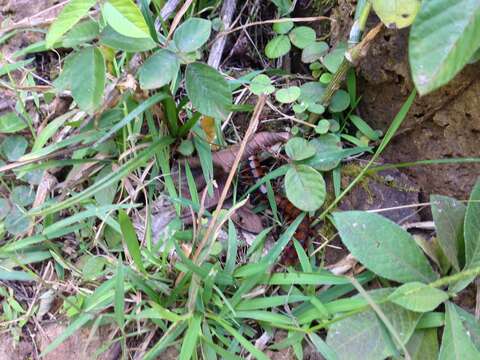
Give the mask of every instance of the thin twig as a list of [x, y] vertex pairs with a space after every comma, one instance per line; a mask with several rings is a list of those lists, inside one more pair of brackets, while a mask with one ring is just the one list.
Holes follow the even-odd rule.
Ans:
[[[214, 68], [218, 68], [221, 62], [223, 52], [225, 47], [226, 41], [226, 36], [221, 36], [223, 37], [216, 38], [210, 52], [208, 60], [208, 64]], [[225, 0], [221, 10], [220, 17], [226, 30], [231, 26], [232, 19], [237, 5], [237, 0]]]
[[335, 20], [328, 17], [322, 16], [315, 17], [310, 17], [290, 18], [274, 19], [270, 20], [260, 21], [250, 23], [228, 30], [218, 33], [217, 37], [225, 36], [234, 32], [245, 29], [249, 27], [261, 25], [278, 23], [282, 23], [290, 21], [295, 22], [313, 22], [317, 21], [328, 20], [334, 22]]

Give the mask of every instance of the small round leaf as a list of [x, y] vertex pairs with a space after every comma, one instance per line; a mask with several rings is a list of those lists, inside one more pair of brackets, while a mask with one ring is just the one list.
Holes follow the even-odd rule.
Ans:
[[261, 74], [257, 76], [251, 81], [250, 88], [251, 92], [256, 95], [260, 95], [263, 94], [268, 95], [274, 92], [276, 88], [272, 85], [271, 80], [268, 76], [264, 74]]
[[10, 198], [11, 202], [17, 205], [22, 206], [26, 206], [30, 205], [34, 202], [35, 198], [35, 193], [31, 187], [23, 185], [19, 185], [21, 186], [16, 186], [12, 191], [10, 195]]
[[4, 221], [5, 228], [10, 234], [14, 235], [18, 235], [23, 233], [28, 230], [31, 222], [28, 216], [16, 206], [13, 206], [11, 210], [7, 216]]
[[13, 133], [22, 130], [27, 127], [27, 126], [26, 122], [19, 117], [16, 113], [12, 112], [7, 113], [0, 116], [0, 133]]
[[315, 155], [316, 151], [314, 147], [308, 143], [308, 141], [302, 138], [298, 137], [294, 137], [287, 142], [285, 149], [286, 153], [290, 159], [298, 161], [306, 159], [311, 157]]
[[336, 73], [336, 72], [340, 66], [344, 59], [345, 53], [347, 49], [347, 44], [344, 42], [342, 42], [337, 45], [337, 47], [321, 59], [323, 64], [331, 74]]
[[309, 27], [305, 26], [297, 27], [289, 33], [289, 37], [293, 45], [294, 45], [298, 48], [303, 49], [312, 44], [315, 43], [316, 36], [315, 30]]
[[326, 185], [322, 176], [319, 172], [308, 166], [304, 165], [298, 165], [290, 167], [285, 176], [285, 189], [288, 200], [296, 207], [304, 211], [314, 211], [320, 208], [324, 204], [326, 193]]
[[350, 97], [348, 93], [346, 91], [342, 90], [337, 90], [333, 96], [330, 103], [329, 108], [331, 112], [336, 113], [341, 112], [345, 110], [349, 107], [350, 103]]
[[297, 100], [300, 96], [301, 91], [299, 87], [295, 86], [291, 86], [291, 87], [283, 89], [278, 90], [275, 94], [276, 100], [281, 103], [287, 103], [285, 104], [291, 103]]
[[323, 94], [325, 90], [325, 87], [321, 84], [317, 82], [307, 82], [300, 87], [301, 92], [300, 97], [301, 101], [306, 103], [307, 105], [309, 104], [313, 104], [319, 101]]
[[291, 44], [288, 36], [284, 35], [279, 35], [270, 40], [267, 44], [265, 48], [265, 53], [267, 57], [271, 59], [275, 59], [280, 57], [288, 53], [291, 49]]
[[286, 22], [282, 22], [274, 23], [273, 28], [274, 31], [278, 34], [286, 34], [294, 27], [294, 23], [291, 21], [284, 21]]
[[323, 105], [319, 104], [309, 104], [308, 107], [308, 111], [310, 111], [312, 113], [320, 115], [324, 113], [325, 112], [325, 108]]
[[27, 140], [23, 136], [15, 135], [6, 137], [1, 146], [2, 151], [6, 158], [10, 161], [15, 161], [19, 159], [25, 152], [28, 146]]
[[315, 128], [315, 132], [319, 134], [324, 134], [328, 133], [330, 127], [330, 123], [328, 120], [324, 119], [323, 119], [321, 120], [320, 120]]
[[200, 18], [190, 18], [181, 25], [178, 28], [175, 32], [173, 38], [174, 42], [179, 51], [187, 53], [192, 52], [197, 50], [208, 41], [211, 33], [211, 21]]
[[307, 63], [312, 63], [316, 61], [321, 59], [328, 51], [329, 48], [327, 43], [325, 42], [314, 42], [305, 47], [302, 52], [301, 58], [302, 62]]

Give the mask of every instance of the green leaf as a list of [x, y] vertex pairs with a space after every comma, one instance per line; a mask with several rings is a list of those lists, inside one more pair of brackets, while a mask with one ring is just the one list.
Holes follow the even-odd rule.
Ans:
[[210, 66], [200, 63], [192, 63], [187, 66], [186, 75], [186, 85], [187, 93], [194, 107], [204, 115], [216, 118], [225, 118], [229, 112], [229, 108], [232, 103], [232, 95], [229, 87], [223, 76]]
[[117, 32], [111, 27], [107, 25], [103, 30], [100, 35], [100, 44], [113, 48], [129, 52], [141, 52], [151, 50], [158, 46], [150, 37], [146, 38], [138, 38], [128, 37], [121, 34]]
[[333, 96], [329, 105], [329, 110], [334, 113], [342, 112], [343, 111], [347, 109], [350, 105], [350, 98], [349, 94], [345, 91], [340, 89], [335, 92]]
[[278, 35], [272, 39], [268, 42], [265, 48], [265, 53], [267, 57], [271, 59], [275, 59], [285, 55], [291, 50], [291, 43], [287, 35]]
[[349, 211], [347, 212], [338, 212], [333, 215], [335, 225], [340, 234], [342, 241], [347, 247], [353, 256], [369, 269], [379, 275], [388, 279], [403, 283], [408, 282], [421, 281], [427, 283], [435, 280], [437, 276], [433, 271], [426, 258], [409, 233], [393, 222], [377, 214], [358, 211]]
[[281, 22], [275, 23], [273, 25], [273, 31], [277, 33], [278, 34], [286, 34], [294, 27], [294, 23], [291, 21], [283, 21], [285, 22]]
[[275, 88], [272, 84], [271, 80], [268, 76], [264, 74], [259, 74], [261, 75], [257, 75], [254, 79], [253, 78], [250, 84], [250, 89], [252, 93], [256, 95], [260, 95], [263, 94], [268, 95], [274, 92]]
[[327, 360], [334, 360], [338, 359], [337, 355], [335, 352], [321, 337], [314, 333], [308, 334], [310, 339], [319, 353]]
[[431, 328], [433, 329], [420, 330], [416, 330], [406, 345], [406, 347], [410, 355], [412, 360], [437, 360], [439, 349], [437, 334], [437, 328]]
[[138, 270], [144, 272], [145, 270], [143, 264], [141, 253], [140, 246], [135, 230], [131, 221], [127, 214], [123, 209], [118, 211], [119, 216], [118, 220], [120, 225], [122, 234], [129, 253]]
[[292, 11], [293, 11], [293, 6], [292, 0], [272, 0], [273, 3], [277, 6], [279, 13], [280, 16], [284, 16], [288, 14]]
[[325, 112], [325, 108], [323, 105], [319, 104], [308, 104], [308, 111], [312, 113], [320, 115], [324, 113]]
[[14, 204], [21, 206], [26, 206], [30, 205], [34, 202], [35, 198], [35, 193], [31, 187], [23, 185], [22, 185], [14, 187], [10, 195], [10, 201]]
[[[118, 183], [112, 183], [110, 186], [106, 187], [103, 191], [99, 192], [94, 195], [95, 199], [99, 205], [109, 205], [113, 204], [114, 199], [117, 192]], [[112, 173], [112, 169], [111, 165], [108, 165], [102, 169], [95, 178], [94, 183], [96, 183], [100, 181], [107, 176]]]
[[378, 16], [385, 25], [390, 28], [403, 28], [411, 25], [420, 8], [421, 2], [420, 0], [371, 0], [373, 8]]
[[309, 27], [305, 26], [297, 27], [289, 33], [289, 38], [293, 45], [300, 49], [303, 49], [312, 44], [315, 43], [316, 38], [316, 34], [315, 30]]
[[480, 2], [476, 0], [439, 0], [435, 1], [423, 1], [421, 8], [411, 29], [409, 40], [409, 59], [414, 83], [420, 94], [424, 95], [448, 83], [470, 60], [480, 45]]
[[123, 265], [119, 262], [117, 267], [117, 271], [115, 277], [115, 285], [114, 308], [114, 312], [117, 323], [120, 328], [123, 329], [125, 321], [125, 295], [124, 282], [125, 282]]
[[62, 43], [62, 47], [71, 48], [88, 42], [96, 38], [99, 34], [99, 26], [97, 22], [92, 20], [86, 20], [74, 26], [64, 37]]
[[102, 6], [102, 12], [107, 23], [116, 31], [124, 36], [136, 38], [149, 38], [150, 34], [148, 26], [139, 8], [135, 4], [133, 0], [110, 0]]
[[177, 48], [182, 52], [186, 53], [193, 52], [197, 50], [207, 42], [210, 36], [211, 32], [211, 21], [200, 18], [190, 18], [181, 25], [177, 29], [174, 34], [173, 39]]
[[326, 67], [329, 72], [333, 74], [337, 71], [344, 59], [345, 53], [347, 49], [347, 44], [344, 42], [340, 42], [334, 50], [333, 50], [325, 56], [322, 60], [323, 65]]
[[308, 45], [303, 49], [301, 57], [302, 62], [307, 63], [313, 63], [316, 61], [321, 59], [328, 51], [329, 47], [327, 43], [325, 42], [315, 42]]
[[480, 351], [480, 322], [475, 317], [475, 316], [455, 305], [455, 309], [460, 317], [462, 322], [465, 329], [469, 335], [478, 351]]
[[282, 103], [287, 104], [291, 103], [295, 101], [300, 97], [301, 91], [299, 87], [295, 86], [293, 86], [286, 88], [277, 90], [276, 94], [275, 92], [275, 97], [278, 102]]
[[302, 138], [298, 137], [294, 137], [288, 141], [285, 147], [286, 154], [290, 159], [295, 160], [303, 160], [315, 155], [315, 148], [311, 145], [310, 145], [308, 141]]
[[83, 17], [87, 14], [89, 9], [96, 4], [97, 0], [71, 0], [62, 10], [54, 22], [51, 26], [46, 36], [46, 44], [47, 48], [52, 47], [57, 40], [58, 40], [69, 30]]
[[368, 125], [363, 119], [356, 115], [350, 115], [349, 117], [350, 121], [356, 126], [359, 131], [373, 141], [378, 141], [379, 139], [379, 134]]
[[322, 135], [327, 134], [330, 128], [330, 123], [328, 120], [324, 119], [323, 119], [319, 121], [315, 128], [315, 132], [318, 134]]
[[10, 204], [7, 200], [2, 197], [0, 197], [0, 220], [1, 220], [6, 217], [8, 213], [9, 213], [11, 208]]
[[463, 230], [466, 208], [464, 204], [452, 198], [438, 195], [431, 195], [430, 200], [432, 213], [436, 228], [438, 244], [453, 267], [458, 271], [460, 271], [459, 257], [460, 252], [459, 250], [464, 248]]
[[26, 122], [19, 117], [15, 112], [8, 112], [0, 116], [0, 133], [13, 133], [17, 132], [26, 128], [27, 126]]
[[5, 138], [1, 145], [1, 149], [5, 157], [10, 161], [14, 161], [18, 160], [21, 156], [25, 154], [28, 144], [27, 140], [23, 136], [17, 135], [10, 135]]
[[23, 233], [29, 229], [31, 222], [28, 216], [24, 212], [24, 210], [17, 206], [13, 206], [8, 214], [4, 220], [5, 229], [12, 235], [19, 235]]
[[314, 211], [320, 208], [324, 203], [326, 195], [326, 184], [321, 174], [317, 171], [309, 166], [303, 165], [297, 165], [290, 167], [285, 176], [285, 189], [288, 200], [298, 208], [304, 211]]
[[304, 164], [308, 165], [320, 171], [328, 171], [333, 169], [337, 167], [345, 156], [341, 143], [339, 139], [336, 135], [332, 134], [326, 134], [317, 137], [310, 141], [310, 144], [316, 149], [316, 153], [314, 157], [309, 159], [304, 162]]
[[475, 347], [471, 339], [465, 330], [454, 304], [449, 302], [446, 306], [446, 311], [445, 320], [446, 322], [439, 355], [438, 360], [472, 360], [480, 358], [480, 352]]
[[71, 80], [72, 96], [77, 103], [80, 109], [89, 113], [93, 113], [99, 106], [102, 102], [105, 84], [105, 78], [106, 70], [104, 58], [102, 53], [97, 47], [88, 47], [81, 50], [74, 58], [70, 74]]
[[308, 105], [317, 103], [321, 98], [325, 90], [325, 87], [321, 84], [317, 82], [308, 82], [303, 84], [300, 88], [300, 100]]
[[199, 337], [201, 333], [201, 322], [202, 318], [200, 314], [195, 314], [190, 321], [189, 325], [187, 329], [183, 340], [181, 349], [179, 357], [179, 360], [190, 360], [192, 357], [196, 347]]
[[471, 193], [465, 216], [464, 229], [466, 264], [466, 268], [472, 268], [480, 265], [480, 177], [476, 183]]
[[449, 298], [448, 294], [442, 291], [419, 282], [411, 282], [401, 286], [390, 295], [390, 300], [395, 303], [409, 310], [417, 312], [425, 312], [432, 311]]
[[176, 77], [180, 67], [180, 63], [176, 55], [169, 50], [161, 49], [147, 59], [139, 70], [139, 79], [141, 88], [146, 90], [160, 88], [168, 84]]

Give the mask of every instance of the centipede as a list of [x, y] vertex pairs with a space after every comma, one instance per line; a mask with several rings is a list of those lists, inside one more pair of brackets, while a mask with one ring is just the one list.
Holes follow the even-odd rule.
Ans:
[[[282, 214], [286, 223], [289, 224], [293, 221], [300, 215], [301, 211], [297, 208], [286, 198], [277, 194], [275, 197], [276, 207], [282, 210]], [[309, 216], [306, 216], [299, 225], [293, 236], [301, 245], [306, 250], [308, 246], [308, 242], [311, 234], [311, 220]], [[253, 155], [248, 158], [248, 163], [251, 175], [251, 176], [256, 183], [265, 176], [265, 169], [256, 155]], [[294, 265], [298, 260], [298, 256], [293, 243], [293, 241], [286, 246], [279, 262], [284, 265]], [[258, 189], [261, 194], [266, 195], [267, 193], [267, 189], [263, 183]]]

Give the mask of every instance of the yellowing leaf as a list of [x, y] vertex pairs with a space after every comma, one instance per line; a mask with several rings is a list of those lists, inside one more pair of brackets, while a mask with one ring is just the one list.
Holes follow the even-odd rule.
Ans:
[[385, 25], [390, 28], [403, 28], [412, 24], [420, 8], [421, 2], [420, 0], [371, 0], [372, 5], [376, 13]]
[[204, 131], [206, 135], [206, 140], [211, 143], [215, 140], [216, 136], [216, 129], [215, 122], [214, 118], [207, 116], [203, 116], [200, 121], [200, 125], [201, 127]]

